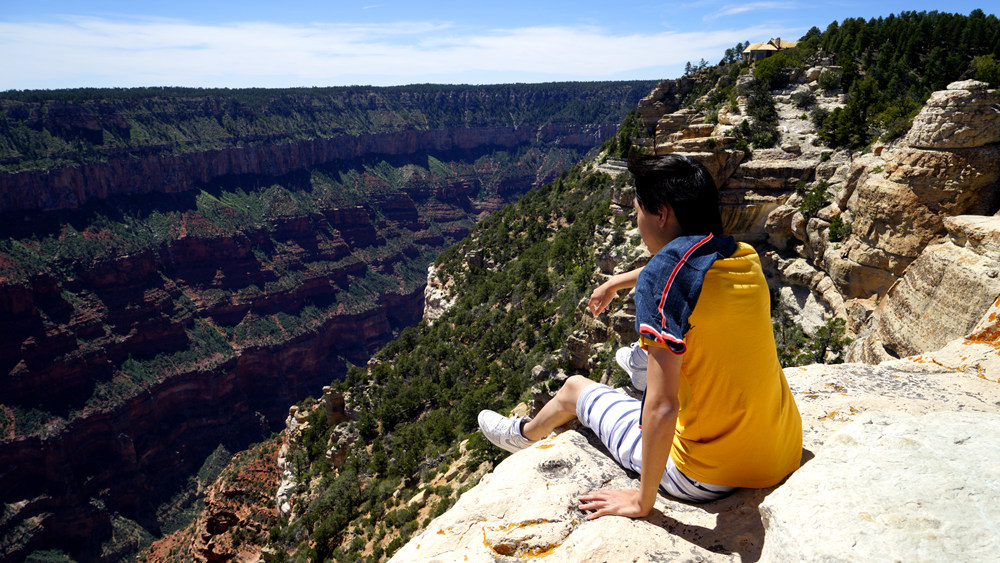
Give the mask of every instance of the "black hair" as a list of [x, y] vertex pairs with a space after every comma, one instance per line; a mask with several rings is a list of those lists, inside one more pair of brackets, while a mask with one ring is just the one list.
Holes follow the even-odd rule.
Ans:
[[684, 235], [724, 234], [719, 205], [719, 195], [712, 176], [703, 165], [684, 155], [672, 154], [661, 156], [633, 155], [629, 155], [628, 168], [635, 178], [636, 199], [645, 212], [657, 213], [663, 205], [668, 205], [673, 209]]

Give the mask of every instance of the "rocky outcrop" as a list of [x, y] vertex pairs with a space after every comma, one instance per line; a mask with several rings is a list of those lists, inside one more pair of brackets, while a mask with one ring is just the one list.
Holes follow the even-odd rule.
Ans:
[[[918, 561], [943, 560], [988, 561], [995, 557], [1000, 542], [994, 532], [1000, 520], [1000, 489], [990, 477], [1000, 460], [1000, 413], [940, 412], [918, 416], [865, 414], [828, 439], [816, 457], [761, 503], [760, 510], [766, 533], [762, 561]], [[822, 533], [817, 533], [817, 521], [823, 521]]]
[[952, 149], [973, 148], [1000, 142], [1000, 112], [997, 108], [997, 99], [994, 92], [990, 92], [986, 83], [970, 80], [950, 84], [946, 90], [933, 93], [918, 116], [914, 120], [913, 124], [904, 141], [904, 145], [917, 148], [930, 149]]
[[[895, 147], [887, 147], [879, 157], [858, 160], [848, 173], [848, 180], [836, 203], [853, 218], [851, 234], [834, 253], [815, 248], [816, 255], [825, 255], [829, 272], [846, 299], [883, 295], [929, 244], [945, 233], [944, 218], [964, 214], [992, 214], [1000, 204], [1000, 169], [997, 165], [1000, 149], [997, 143], [997, 118], [989, 117], [990, 107], [1000, 102], [1000, 96], [980, 83], [960, 82], [949, 86], [949, 90], [936, 93], [916, 118], [911, 132]], [[982, 128], [972, 129], [967, 124], [981, 122]], [[939, 126], [944, 120], [956, 125], [947, 127]]]
[[[1000, 539], [985, 531], [998, 524], [1000, 493], [989, 478], [996, 460], [983, 452], [996, 450], [995, 438], [988, 429], [1000, 424], [1000, 387], [997, 383], [953, 370], [921, 357], [872, 366], [860, 364], [818, 365], [785, 370], [804, 421], [804, 465], [783, 484], [764, 490], [741, 490], [726, 499], [703, 505], [690, 505], [659, 496], [653, 514], [641, 521], [611, 516], [588, 522], [578, 508], [577, 495], [599, 488], [634, 487], [638, 481], [615, 464], [587, 429], [555, 435], [511, 456], [396, 554], [393, 561], [470, 561], [521, 560], [542, 556], [551, 561], [645, 561], [687, 559], [711, 561], [757, 560], [774, 561], [853, 558], [857, 544], [875, 560], [886, 560], [886, 537], [892, 538], [893, 559], [975, 559], [1000, 548]], [[941, 482], [956, 483], [943, 497]], [[933, 446], [934, 456], [921, 449]], [[969, 536], [969, 543], [954, 540]]]
[[697, 83], [691, 78], [681, 78], [674, 80], [663, 80], [645, 97], [639, 103], [637, 107], [641, 117], [643, 126], [646, 132], [655, 136], [657, 129], [657, 124], [664, 115], [670, 114], [678, 110], [686, 94], [690, 92]]
[[453, 284], [449, 281], [443, 281], [439, 278], [434, 265], [428, 266], [427, 283], [424, 292], [424, 308], [423, 319], [431, 324], [443, 315], [456, 301], [457, 295], [453, 293]]
[[192, 524], [157, 541], [148, 550], [145, 560], [152, 562], [178, 560], [206, 562], [259, 560], [259, 555], [277, 518], [273, 500], [277, 483], [277, 440], [271, 439], [235, 456], [221, 475], [201, 492], [204, 508]]
[[847, 360], [871, 363], [938, 350], [957, 336], [969, 333], [1000, 294], [1000, 247], [996, 243], [1000, 238], [1000, 217], [958, 216], [944, 219], [950, 236], [948, 241], [926, 247], [881, 300], [856, 340], [847, 351]]

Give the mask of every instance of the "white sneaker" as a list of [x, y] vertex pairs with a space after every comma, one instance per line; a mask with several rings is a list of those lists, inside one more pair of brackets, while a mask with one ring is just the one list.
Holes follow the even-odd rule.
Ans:
[[526, 422], [531, 419], [517, 416], [505, 417], [491, 410], [482, 410], [477, 417], [480, 429], [485, 437], [493, 444], [509, 452], [513, 453], [528, 447], [535, 442], [525, 438], [520, 431], [522, 419]]
[[646, 388], [648, 353], [640, 347], [639, 343], [634, 343], [630, 346], [621, 348], [615, 353], [616, 360], [620, 367], [629, 374], [633, 385], [638, 391], [644, 391]]

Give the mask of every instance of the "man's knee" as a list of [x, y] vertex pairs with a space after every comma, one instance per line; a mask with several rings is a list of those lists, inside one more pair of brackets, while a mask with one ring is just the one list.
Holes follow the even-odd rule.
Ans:
[[588, 386], [596, 382], [582, 375], [572, 375], [564, 382], [560, 390], [560, 394], [562, 399], [575, 405], [577, 399], [582, 391]]

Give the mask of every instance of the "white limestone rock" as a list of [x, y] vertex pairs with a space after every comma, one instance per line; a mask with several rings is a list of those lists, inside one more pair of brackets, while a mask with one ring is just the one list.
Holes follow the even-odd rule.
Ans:
[[819, 454], [766, 499], [760, 508], [767, 533], [762, 559], [772, 561], [995, 561], [1000, 550], [1000, 482], [995, 469], [1000, 465], [1000, 415], [993, 413], [951, 412], [912, 417], [904, 415], [863, 415], [828, 440]]
[[988, 89], [987, 84], [971, 80], [949, 84], [946, 90], [934, 92], [918, 115], [914, 119], [913, 124], [903, 143], [912, 147], [942, 149], [954, 149], [978, 147], [1000, 141], [1000, 113], [996, 109], [1000, 96], [996, 90]]
[[453, 306], [457, 299], [457, 294], [451, 291], [453, 283], [450, 279], [446, 282], [443, 281], [438, 277], [436, 269], [433, 264], [428, 267], [427, 283], [424, 292], [424, 308], [423, 319], [432, 324]]
[[589, 430], [586, 435], [571, 430], [545, 440], [504, 460], [475, 487], [463, 495], [453, 508], [435, 520], [394, 555], [392, 562], [475, 562], [515, 561], [541, 557], [550, 562], [574, 562], [732, 561], [758, 558], [762, 544], [762, 529], [756, 508], [766, 491], [743, 490], [725, 500], [701, 506], [659, 498], [653, 514], [643, 521], [611, 516], [588, 522], [578, 507], [577, 496], [597, 489], [634, 487], [639, 484], [598, 447], [588, 441]]
[[969, 334], [951, 342], [939, 350], [911, 358], [915, 361], [931, 362], [946, 369], [971, 375], [988, 382], [1000, 382], [1000, 297], [998, 297]]
[[938, 350], [956, 338], [969, 334], [1000, 294], [1000, 270], [993, 247], [1000, 238], [1000, 217], [963, 217], [949, 218], [946, 224], [954, 234], [949, 242], [928, 246], [882, 300], [847, 353], [847, 360], [876, 363], [897, 357], [904, 357]]
[[[577, 507], [577, 495], [600, 488], [636, 487], [639, 482], [610, 459], [588, 429], [553, 436], [509, 457], [396, 554], [393, 561], [457, 561], [486, 562], [522, 560], [543, 555], [547, 561], [576, 562], [688, 560], [719, 561], [760, 559], [766, 536], [757, 509], [767, 496], [771, 519], [785, 519], [784, 510], [797, 510], [770, 501], [776, 489], [742, 490], [727, 499], [702, 505], [687, 504], [660, 497], [653, 515], [643, 520], [609, 517], [587, 522]], [[918, 358], [872, 366], [863, 364], [817, 365], [785, 370], [803, 420], [804, 459], [813, 458], [832, 434], [855, 420], [886, 413], [896, 416], [916, 416], [943, 410], [955, 412], [986, 412], [1000, 418], [1000, 384]], [[824, 530], [848, 525], [825, 516], [802, 523], [815, 536], [820, 523]], [[953, 513], [942, 519], [942, 526], [966, 525]], [[836, 546], [841, 554], [852, 554], [850, 537]], [[869, 445], [860, 443], [852, 456], [867, 457]], [[814, 458], [788, 480], [790, 484], [799, 472], [813, 471]], [[899, 544], [915, 541], [916, 537], [901, 536], [891, 538]], [[795, 496], [806, 503], [819, 488]], [[965, 467], [959, 458], [951, 468], [961, 474]], [[861, 492], [867, 486], [864, 480], [858, 487]], [[864, 473], [866, 481], [877, 477]], [[777, 487], [780, 493], [788, 484]]]

